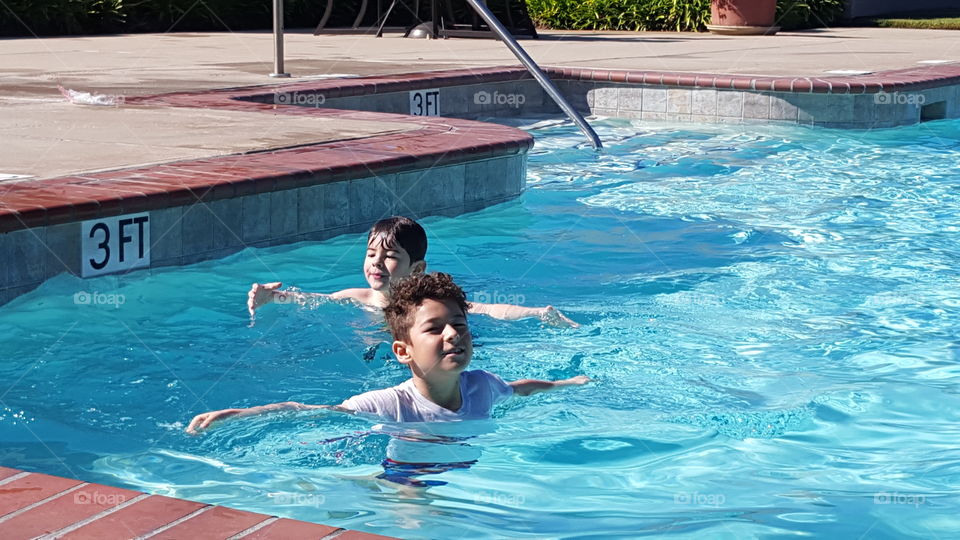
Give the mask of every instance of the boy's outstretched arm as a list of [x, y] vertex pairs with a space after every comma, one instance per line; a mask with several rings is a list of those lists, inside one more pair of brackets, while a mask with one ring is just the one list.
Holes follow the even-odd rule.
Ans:
[[570, 319], [558, 310], [552, 306], [540, 307], [529, 307], [507, 304], [487, 304], [475, 302], [470, 302], [469, 307], [469, 313], [482, 314], [498, 319], [513, 320], [534, 317], [541, 319], [545, 323], [555, 326], [562, 326], [579, 327], [579, 324]]
[[282, 291], [278, 289], [283, 286], [281, 282], [264, 283], [253, 283], [248, 293], [247, 307], [252, 318], [256, 310], [269, 303], [292, 303], [303, 304], [315, 300], [326, 299], [337, 300], [352, 299], [364, 304], [370, 304], [369, 293], [368, 289], [347, 289], [330, 294], [295, 291]]
[[514, 395], [523, 396], [527, 396], [538, 393], [553, 390], [560, 387], [578, 385], [583, 385], [591, 381], [589, 378], [583, 375], [579, 375], [568, 379], [553, 381], [526, 379], [515, 381], [508, 384], [513, 388]]
[[317, 405], [309, 405], [296, 402], [283, 402], [241, 409], [226, 409], [208, 412], [200, 414], [194, 417], [186, 428], [186, 433], [195, 434], [211, 425], [211, 423], [227, 418], [234, 417], [252, 416], [271, 412], [288, 411], [296, 411], [318, 409], [322, 409], [345, 410], [337, 406]]
[[308, 293], [289, 291], [280, 291], [281, 282], [274, 282], [262, 284], [258, 283], [253, 283], [248, 293], [248, 297], [247, 306], [251, 316], [254, 316], [256, 309], [270, 303], [302, 303], [312, 298], [321, 298], [328, 295], [316, 293]]

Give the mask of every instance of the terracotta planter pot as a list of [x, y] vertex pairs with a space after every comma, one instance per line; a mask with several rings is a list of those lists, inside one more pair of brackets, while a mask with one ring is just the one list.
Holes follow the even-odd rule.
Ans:
[[776, 0], [711, 0], [711, 25], [707, 26], [712, 32], [719, 33], [746, 34], [772, 34], [779, 30], [779, 27], [774, 27], [776, 8]]

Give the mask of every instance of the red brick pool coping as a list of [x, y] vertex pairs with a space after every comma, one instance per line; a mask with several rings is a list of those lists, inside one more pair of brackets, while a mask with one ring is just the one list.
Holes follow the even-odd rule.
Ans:
[[[532, 136], [510, 127], [445, 117], [415, 117], [397, 114], [277, 105], [254, 101], [279, 93], [309, 92], [331, 98], [407, 91], [435, 86], [467, 85], [528, 79], [527, 71], [518, 67], [496, 67], [342, 79], [316, 80], [289, 84], [175, 93], [129, 99], [130, 106], [198, 107], [329, 118], [414, 124], [419, 127], [405, 132], [248, 154], [232, 155], [0, 185], [0, 233], [23, 229], [159, 209], [174, 206], [261, 193], [399, 171], [445, 165], [526, 152], [532, 145]], [[721, 89], [806, 93], [863, 94], [917, 90], [960, 83], [960, 64], [939, 64], [863, 75], [819, 78], [801, 77], [773, 77], [547, 67], [550, 76], [563, 80]]]
[[947, 64], [932, 64], [928, 66], [878, 72], [863, 75], [828, 77], [781, 77], [650, 71], [604, 70], [580, 68], [551, 68], [546, 71], [556, 79], [684, 87], [803, 93], [862, 94], [919, 90], [960, 83], [960, 63]]
[[383, 536], [178, 499], [36, 473], [30, 473], [0, 466], [0, 538], [7, 540], [29, 539], [44, 535], [68, 539], [104, 539], [145, 537], [168, 540], [180, 538], [267, 540], [310, 539], [373, 540], [391, 538]]
[[[683, 87], [807, 93], [862, 94], [918, 90], [960, 83], [960, 63], [947, 63], [858, 75], [815, 78], [811, 77], [782, 77], [714, 74], [706, 73], [600, 69], [560, 67], [542, 67], [553, 79]], [[356, 78], [328, 79], [269, 86], [211, 90], [201, 93], [177, 93], [136, 99], [137, 103], [173, 104], [193, 106], [202, 101], [220, 102], [222, 98], [241, 99], [269, 95], [275, 92], [288, 93], [303, 92], [322, 93], [326, 99], [405, 91], [432, 87], [438, 85], [449, 86], [478, 84], [530, 79], [529, 73], [523, 67], [496, 67], [451, 70]]]
[[193, 107], [262, 112], [271, 114], [332, 118], [346, 122], [357, 120], [412, 124], [417, 127], [403, 132], [254, 153], [188, 160], [109, 171], [0, 184], [0, 233], [23, 229], [160, 209], [169, 207], [270, 192], [409, 170], [461, 163], [522, 153], [532, 146], [533, 138], [523, 131], [506, 126], [446, 117], [416, 117], [398, 114], [274, 105], [236, 99], [278, 91], [293, 92], [307, 84], [172, 94], [131, 99], [126, 104], [137, 106]]

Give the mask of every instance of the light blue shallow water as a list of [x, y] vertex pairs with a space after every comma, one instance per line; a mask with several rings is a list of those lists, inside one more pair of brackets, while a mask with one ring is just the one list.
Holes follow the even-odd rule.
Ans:
[[[330, 291], [361, 284], [362, 235], [271, 249], [250, 249], [223, 260], [181, 268], [86, 280], [61, 276], [0, 310], [0, 464], [401, 537], [630, 537], [644, 534], [683, 537], [953, 537], [960, 531], [960, 396], [960, 122], [946, 121], [870, 133], [767, 126], [707, 127], [635, 124], [613, 120], [598, 123], [609, 150], [595, 156], [568, 125], [539, 125], [530, 159], [528, 191], [519, 199], [469, 216], [427, 219], [430, 268], [452, 272], [474, 299], [522, 300], [531, 305], [555, 304], [584, 325], [578, 329], [542, 328], [539, 323], [471, 319], [477, 344], [473, 365], [511, 378], [588, 375], [597, 381], [590, 386], [506, 402], [469, 446], [482, 455], [474, 466], [433, 476], [448, 484], [423, 490], [399, 489], [375, 481], [389, 438], [363, 420], [336, 415], [282, 415], [225, 423], [204, 437], [187, 437], [181, 430], [191, 416], [205, 410], [289, 400], [333, 404], [352, 394], [400, 383], [408, 374], [387, 356], [377, 316], [344, 306], [268, 307], [249, 328], [243, 298], [250, 282], [281, 280], [308, 290]], [[80, 291], [122, 295], [123, 305], [76, 305], [73, 296]]]

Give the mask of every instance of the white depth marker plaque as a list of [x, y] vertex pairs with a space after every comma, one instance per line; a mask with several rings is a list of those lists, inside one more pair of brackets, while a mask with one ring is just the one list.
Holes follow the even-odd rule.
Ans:
[[440, 93], [439, 89], [411, 90], [409, 94], [410, 106], [410, 114], [416, 116], [440, 116]]
[[149, 213], [141, 213], [84, 221], [81, 226], [81, 277], [89, 277], [149, 266], [150, 262], [150, 234]]

